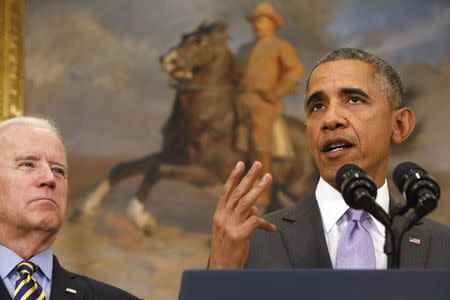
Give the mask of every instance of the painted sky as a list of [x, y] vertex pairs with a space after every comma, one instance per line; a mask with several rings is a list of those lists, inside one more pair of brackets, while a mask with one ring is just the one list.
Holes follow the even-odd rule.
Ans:
[[342, 4], [337, 10], [336, 18], [326, 26], [326, 30], [342, 44], [366, 49], [390, 60], [397, 65], [420, 62], [436, 66], [440, 65], [449, 52], [450, 42], [450, 6], [448, 0], [434, 0], [430, 1], [414, 0], [405, 1], [399, 0], [362, 1], [354, 0], [349, 0]]
[[[26, 2], [27, 8], [25, 47], [26, 55], [25, 69], [26, 79], [25, 99], [27, 112], [50, 115], [60, 126], [70, 152], [83, 155], [126, 156], [131, 157], [157, 151], [161, 144], [160, 130], [169, 114], [174, 96], [158, 63], [158, 57], [177, 43], [182, 33], [192, 30], [203, 20], [224, 20], [229, 23], [230, 45], [235, 50], [253, 37], [245, 18], [259, 1], [250, 0], [236, 1], [206, 0], [163, 0], [141, 1], [117, 0], [41, 0]], [[295, 1], [272, 1], [274, 6], [284, 18], [286, 26], [278, 33], [294, 44], [308, 69], [320, 56], [330, 49], [345, 46], [353, 46], [368, 49], [386, 58], [398, 67], [406, 64], [417, 63], [439, 68], [444, 58], [449, 57], [450, 3], [446, 0], [423, 1], [419, 0], [364, 1], [348, 0], [299, 0]], [[302, 118], [303, 84], [299, 90], [299, 94], [286, 99], [286, 113]]]

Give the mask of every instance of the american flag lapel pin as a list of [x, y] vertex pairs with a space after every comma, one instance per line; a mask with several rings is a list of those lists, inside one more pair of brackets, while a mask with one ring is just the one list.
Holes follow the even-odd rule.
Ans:
[[417, 238], [413, 237], [409, 237], [409, 242], [414, 244], [419, 245], [421, 244], [421, 240]]
[[74, 289], [70, 288], [66, 288], [66, 290], [65, 291], [72, 294], [77, 294], [77, 291]]

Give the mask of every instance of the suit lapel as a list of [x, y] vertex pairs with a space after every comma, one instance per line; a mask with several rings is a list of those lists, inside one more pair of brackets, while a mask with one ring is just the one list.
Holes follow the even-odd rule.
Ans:
[[332, 268], [332, 266], [324, 234], [319, 208], [314, 194], [310, 194], [307, 198], [297, 204], [282, 217], [282, 223], [279, 229], [294, 268]]
[[430, 242], [430, 237], [429, 233], [422, 229], [420, 225], [416, 225], [409, 231], [405, 234], [403, 240], [401, 244], [400, 255], [400, 267], [405, 268], [425, 268], [429, 250]]
[[[410, 231], [406, 232], [404, 236], [401, 244], [400, 253], [400, 268], [426, 268], [426, 260], [428, 255], [430, 243], [430, 233], [423, 229], [420, 222], [419, 225], [413, 226]], [[398, 233], [407, 220], [407, 215], [405, 216], [397, 216], [394, 222], [394, 226]], [[391, 194], [389, 206], [390, 210], [394, 209], [396, 203]]]
[[[84, 286], [81, 285], [79, 280], [76, 281], [77, 275], [71, 273], [62, 268], [59, 263], [56, 257], [54, 255], [53, 264], [52, 281], [51, 296], [51, 300], [78, 300], [84, 298], [85, 290]], [[71, 291], [76, 291], [76, 293], [70, 292]], [[69, 289], [69, 291], [66, 290]]]
[[0, 280], [0, 299], [5, 300], [12, 300], [12, 299], [8, 291], [3, 282], [3, 280]]

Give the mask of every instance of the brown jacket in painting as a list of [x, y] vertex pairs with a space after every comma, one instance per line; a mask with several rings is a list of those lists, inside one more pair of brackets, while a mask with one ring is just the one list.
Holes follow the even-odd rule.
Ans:
[[294, 48], [290, 43], [275, 36], [258, 40], [249, 49], [248, 53], [243, 55], [243, 60], [240, 65], [241, 69], [240, 86], [240, 94], [238, 98], [237, 108], [241, 123], [238, 129], [236, 144], [238, 149], [246, 151], [251, 150], [260, 152], [273, 151], [273, 145], [272, 132], [274, 123], [280, 116], [283, 111], [283, 106], [282, 97], [295, 92], [297, 86], [304, 73], [304, 67], [297, 56]]

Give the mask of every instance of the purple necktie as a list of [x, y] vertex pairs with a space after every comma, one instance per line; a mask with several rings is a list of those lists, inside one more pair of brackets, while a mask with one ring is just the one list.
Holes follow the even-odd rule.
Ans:
[[362, 210], [357, 210], [349, 208], [346, 213], [349, 219], [348, 223], [344, 231], [339, 240], [336, 261], [336, 269], [375, 269], [376, 265], [373, 241], [367, 229], [362, 225], [362, 221], [370, 217], [368, 213]]

